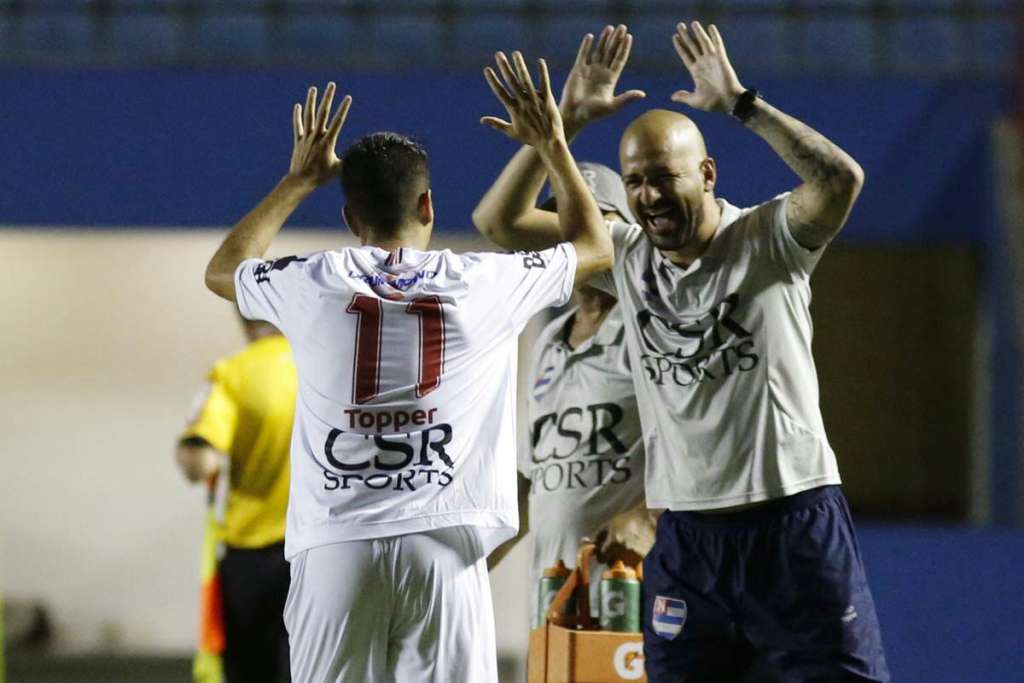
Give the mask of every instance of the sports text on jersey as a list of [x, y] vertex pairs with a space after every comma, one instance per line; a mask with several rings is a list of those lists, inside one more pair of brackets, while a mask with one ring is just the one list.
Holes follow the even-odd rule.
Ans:
[[354, 271], [348, 271], [347, 276], [365, 283], [371, 287], [376, 287], [387, 285], [400, 290], [409, 289], [421, 281], [434, 278], [438, 275], [438, 271], [424, 271], [422, 270], [400, 275], [388, 274], [374, 274], [370, 275]]
[[[626, 454], [630, 449], [615, 435], [615, 428], [624, 418], [623, 408], [614, 403], [599, 403], [583, 407], [573, 406], [538, 417], [533, 423], [531, 459], [534, 466], [530, 468], [531, 495], [565, 489], [588, 488], [611, 484], [620, 484], [631, 480], [630, 456], [602, 457], [601, 441], [605, 442], [615, 454]], [[548, 444], [553, 440], [545, 435], [553, 429], [564, 443], [551, 445], [548, 451], [542, 452], [538, 445], [542, 442]], [[582, 454], [585, 460], [568, 459]]]
[[646, 377], [657, 386], [670, 382], [680, 386], [690, 386], [696, 383], [723, 379], [737, 372], [746, 372], [756, 367], [759, 361], [752, 333], [741, 325], [731, 314], [740, 307], [740, 295], [734, 292], [712, 307], [710, 311], [694, 322], [683, 324], [667, 319], [648, 309], [637, 310], [636, 319], [644, 349], [641, 359]]
[[[324, 453], [328, 466], [321, 464], [324, 478], [324, 491], [350, 490], [359, 486], [377, 490], [416, 491], [419, 486], [435, 485], [445, 488], [453, 479], [454, 461], [445, 447], [452, 441], [453, 430], [449, 423], [434, 423], [435, 410], [392, 411], [346, 410], [350, 428], [373, 429], [377, 433], [369, 434], [335, 428], [329, 432], [324, 445]], [[353, 439], [372, 440], [377, 454], [352, 462], [346, 460], [344, 454], [353, 450], [342, 447], [338, 440]], [[426, 429], [403, 433], [398, 432], [399, 425], [425, 425]], [[392, 426], [393, 438], [385, 438], [381, 432]]]

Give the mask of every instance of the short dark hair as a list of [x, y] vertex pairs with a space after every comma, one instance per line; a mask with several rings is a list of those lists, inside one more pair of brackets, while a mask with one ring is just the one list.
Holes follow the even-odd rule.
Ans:
[[429, 188], [430, 182], [426, 151], [420, 143], [406, 136], [392, 132], [377, 132], [358, 139], [345, 151], [342, 159], [341, 184], [349, 210], [374, 230], [389, 232], [397, 229], [416, 213], [418, 197]]

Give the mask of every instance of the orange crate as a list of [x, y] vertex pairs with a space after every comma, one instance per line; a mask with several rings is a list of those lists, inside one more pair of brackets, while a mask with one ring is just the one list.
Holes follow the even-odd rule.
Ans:
[[530, 634], [528, 662], [528, 683], [617, 683], [621, 681], [645, 681], [642, 634], [604, 631], [588, 631], [569, 629], [549, 623], [543, 627], [532, 630]]

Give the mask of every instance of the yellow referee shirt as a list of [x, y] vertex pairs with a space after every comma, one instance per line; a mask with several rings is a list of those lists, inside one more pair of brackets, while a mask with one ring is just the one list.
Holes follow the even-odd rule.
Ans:
[[180, 438], [200, 437], [218, 450], [230, 456], [230, 482], [224, 520], [225, 543], [233, 547], [254, 548], [281, 542], [284, 538], [289, 486], [289, 452], [297, 389], [297, 376], [290, 348], [284, 336], [276, 334], [253, 341], [242, 352], [217, 362], [209, 375], [209, 384], [192, 421]]

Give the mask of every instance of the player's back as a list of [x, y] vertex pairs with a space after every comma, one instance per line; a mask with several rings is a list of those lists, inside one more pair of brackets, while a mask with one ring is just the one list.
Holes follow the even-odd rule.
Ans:
[[482, 536], [488, 549], [509, 535], [516, 527], [515, 423], [516, 337], [531, 315], [541, 308], [566, 301], [571, 293], [576, 255], [568, 244], [544, 252], [521, 254], [454, 254], [449, 251], [384, 250], [369, 246], [270, 261], [246, 261], [236, 274], [239, 307], [245, 317], [267, 319], [281, 327], [292, 344], [299, 375], [299, 393], [292, 447], [292, 483], [286, 553], [290, 556], [306, 548], [332, 542], [397, 535], [448, 526], [467, 525], [494, 530]]

